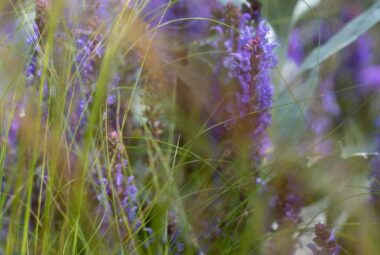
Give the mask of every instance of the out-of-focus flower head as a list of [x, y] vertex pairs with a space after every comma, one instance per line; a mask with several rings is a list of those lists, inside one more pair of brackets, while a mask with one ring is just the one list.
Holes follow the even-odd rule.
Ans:
[[363, 93], [368, 93], [374, 91], [379, 91], [380, 89], [380, 65], [371, 65], [360, 70], [360, 71], [358, 75], [358, 83]]
[[[302, 220], [300, 215], [302, 209], [306, 202], [307, 190], [302, 177], [298, 171], [303, 170], [296, 164], [287, 165], [289, 164], [284, 162], [280, 165], [286, 169], [277, 173], [269, 183], [265, 186], [264, 190], [268, 196], [269, 202], [267, 217], [267, 226], [274, 234], [273, 239], [268, 244], [266, 254], [294, 254], [297, 247], [298, 240], [295, 237], [296, 227]], [[287, 231], [286, 236], [281, 233]]]
[[[177, 1], [163, 0], [150, 0], [144, 10], [145, 19], [150, 25], [150, 27], [154, 27], [160, 24], [182, 18], [194, 18], [198, 17], [203, 18], [212, 18], [214, 11], [221, 7], [220, 1], [214, 0], [205, 1], [199, 0], [188, 1], [182, 0]], [[173, 36], [180, 36], [183, 43], [187, 43], [193, 40], [202, 38], [209, 33], [210, 21], [204, 20], [195, 20], [176, 21], [170, 24], [166, 25], [163, 29], [168, 31]]]
[[325, 224], [319, 223], [314, 226], [315, 237], [313, 240], [314, 243], [311, 243], [307, 245], [310, 250], [311, 250], [313, 255], [338, 255], [340, 252], [341, 248], [337, 243], [335, 239], [335, 235], [334, 232], [330, 231]]
[[300, 65], [303, 59], [304, 55], [304, 46], [302, 43], [301, 33], [300, 29], [297, 29], [297, 28], [293, 30], [290, 35], [289, 40], [288, 52], [287, 53], [290, 59], [291, 59], [298, 65]]

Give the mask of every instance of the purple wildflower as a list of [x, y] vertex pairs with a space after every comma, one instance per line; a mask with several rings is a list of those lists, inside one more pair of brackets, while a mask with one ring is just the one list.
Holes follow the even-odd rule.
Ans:
[[[373, 37], [369, 33], [365, 33], [358, 38], [348, 49], [342, 52], [342, 69], [339, 73], [346, 73], [341, 77], [345, 82], [347, 79], [347, 72], [349, 75], [350, 79], [354, 80], [358, 86], [357, 90], [362, 94], [365, 94], [369, 92], [373, 91], [374, 83], [376, 84], [376, 75], [374, 76], [372, 71], [377, 69], [373, 66], [374, 46], [374, 41]], [[343, 9], [342, 14], [342, 21], [347, 22], [359, 15], [362, 8], [358, 5], [354, 5], [352, 6], [347, 6]]]
[[[294, 254], [295, 250], [296, 250], [297, 240], [294, 235], [296, 232], [296, 227], [302, 220], [300, 216], [303, 207], [306, 201], [305, 186], [302, 178], [298, 172], [299, 169], [297, 165], [292, 165], [290, 171], [287, 167], [286, 171], [277, 174], [265, 188], [270, 198], [269, 209], [268, 213], [269, 217], [269, 223], [274, 234], [274, 236], [268, 246], [269, 254]], [[282, 231], [287, 231], [286, 235], [282, 235]]]
[[[104, 53], [104, 47], [102, 35], [101, 33], [97, 33], [96, 30], [100, 24], [100, 18], [91, 13], [86, 23], [76, 36], [75, 41], [76, 50], [75, 61], [76, 65], [74, 70], [78, 75], [75, 86], [71, 88], [71, 92], [67, 96], [71, 96], [74, 103], [72, 110], [69, 114], [72, 134], [68, 137], [73, 137], [76, 142], [80, 142], [83, 134], [85, 130], [85, 126], [87, 121], [87, 111], [86, 113], [87, 106], [92, 100], [93, 89], [97, 79], [99, 72], [100, 61]], [[69, 103], [72, 100], [68, 100]]]
[[312, 251], [312, 255], [338, 255], [341, 248], [337, 243], [335, 239], [335, 235], [334, 232], [330, 231], [325, 224], [319, 223], [317, 224], [316, 224], [314, 229], [315, 233], [315, 237], [313, 240], [314, 243], [311, 243], [307, 245], [310, 250]]
[[[112, 212], [122, 226], [120, 234], [123, 236], [127, 234], [129, 225], [134, 232], [140, 227], [141, 223], [138, 217], [138, 199], [137, 201], [138, 190], [134, 183], [134, 177], [126, 175], [128, 165], [128, 161], [125, 156], [125, 151], [124, 146], [120, 140], [116, 131], [111, 131], [109, 135], [111, 160], [109, 174], [103, 173], [104, 177], [95, 177], [95, 179], [100, 186], [104, 188], [103, 190], [98, 193], [97, 198], [99, 202], [103, 205], [107, 217], [110, 217]], [[112, 206], [113, 201], [117, 201], [116, 206]]]
[[337, 118], [341, 115], [341, 111], [340, 107], [338, 103], [337, 96], [335, 92], [335, 84], [336, 74], [330, 74], [322, 80], [317, 90], [318, 96], [314, 101], [308, 111], [306, 117], [309, 127], [314, 134], [313, 143], [317, 145], [313, 147], [313, 153], [317, 155], [329, 155], [333, 152], [334, 146], [333, 139], [330, 138], [326, 139], [325, 136], [327, 132], [332, 129], [335, 122], [335, 118]]
[[[80, 72], [82, 82], [87, 86], [91, 86], [94, 81], [96, 80], [98, 72], [97, 68], [98, 60], [103, 56], [103, 51], [102, 38], [100, 34], [94, 35], [81, 34], [76, 41], [76, 46], [77, 50], [76, 61], [78, 65], [78, 68]], [[93, 17], [96, 24], [100, 24], [96, 17]], [[90, 31], [94, 31], [95, 27], [89, 27]]]
[[36, 76], [41, 76], [41, 69], [38, 65], [38, 55], [41, 51], [41, 47], [44, 37], [43, 37], [45, 30], [46, 22], [46, 18], [49, 6], [49, 0], [35, 0], [35, 10], [36, 14], [35, 19], [32, 25], [33, 31], [28, 35], [27, 40], [27, 44], [32, 47], [31, 54], [31, 58], [29, 63], [26, 68], [26, 79], [28, 85], [32, 85]]
[[[153, 27], [157, 26], [166, 8], [168, 8], [161, 22], [162, 23], [182, 18], [195, 18], [193, 17], [211, 18], [214, 11], [220, 7], [219, 1], [215, 0], [210, 0], [206, 2], [201, 0], [185, 1], [174, 1], [170, 4], [170, 0], [151, 0], [143, 11], [146, 15], [145, 20], [147, 20], [152, 28]], [[210, 22], [203, 20], [197, 20], [193, 20], [181, 21], [177, 21], [165, 27], [172, 35], [174, 33], [181, 34], [183, 40], [186, 44], [189, 40], [199, 39], [207, 35], [210, 26]]]
[[358, 83], [360, 87], [361, 87], [363, 92], [367, 93], [373, 91], [378, 91], [380, 88], [380, 66], [378, 65], [376, 66], [369, 66], [361, 69], [358, 75]]
[[179, 255], [184, 253], [185, 247], [185, 246], [180, 240], [180, 229], [179, 229], [175, 214], [172, 212], [169, 213], [167, 230], [169, 238], [171, 254]]
[[301, 33], [299, 29], [294, 29], [290, 35], [289, 40], [288, 52], [287, 53], [290, 59], [291, 59], [298, 65], [300, 65], [303, 59], [304, 49], [301, 38]]
[[310, 121], [309, 124], [312, 129], [317, 136], [322, 137], [326, 132], [332, 128], [333, 122], [332, 117], [337, 117], [340, 113], [340, 109], [334, 91], [334, 76], [330, 75], [322, 81], [318, 89], [319, 94], [321, 98], [318, 98], [318, 104], [314, 105], [310, 110], [310, 115], [309, 113], [308, 117]]
[[240, 34], [236, 35], [236, 31], [229, 31], [229, 36], [223, 44], [228, 52], [228, 56], [223, 61], [225, 69], [228, 69], [228, 76], [230, 79], [238, 82], [239, 87], [235, 93], [235, 97], [227, 107], [227, 111], [230, 117], [240, 116], [239, 118], [228, 123], [227, 126], [241, 136], [247, 135], [258, 144], [252, 146], [252, 152], [255, 157], [260, 151], [266, 136], [266, 130], [271, 122], [271, 118], [270, 109], [272, 105], [273, 89], [270, 77], [270, 72], [275, 66], [277, 61], [273, 51], [277, 44], [269, 42], [268, 35], [271, 30], [263, 19], [257, 24], [250, 23], [251, 17], [246, 14], [240, 17], [239, 26]]
[[40, 51], [40, 43], [41, 38], [39, 30], [36, 23], [33, 23], [33, 30], [26, 40], [27, 45], [31, 47], [30, 52], [31, 50], [30, 56], [31, 54], [31, 57], [25, 71], [26, 73], [26, 81], [27, 85], [31, 86], [34, 82], [36, 78], [41, 76], [41, 68], [38, 64], [38, 54]]
[[314, 27], [313, 28], [312, 39], [313, 47], [316, 47], [321, 45], [327, 42], [331, 37], [334, 33], [334, 30], [328, 22], [324, 20], [320, 21], [313, 24]]
[[245, 3], [243, 3], [242, 9], [242, 13], [245, 13], [250, 15], [252, 20], [256, 22], [261, 20], [261, 4], [259, 0], [249, 0]]

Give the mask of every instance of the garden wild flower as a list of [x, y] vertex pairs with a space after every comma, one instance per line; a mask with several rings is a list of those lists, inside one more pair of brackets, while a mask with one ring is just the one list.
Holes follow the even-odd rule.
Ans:
[[167, 231], [169, 237], [170, 247], [171, 254], [179, 255], [184, 253], [185, 248], [184, 244], [180, 241], [180, 229], [179, 229], [175, 214], [171, 211], [168, 216], [168, 220]]
[[92, 86], [96, 80], [99, 71], [97, 68], [99, 64], [100, 59], [103, 55], [104, 50], [103, 47], [102, 36], [97, 30], [100, 24], [100, 18], [94, 15], [90, 15], [87, 23], [82, 30], [79, 31], [78, 36], [76, 40], [76, 47], [77, 49], [76, 60], [80, 74], [81, 81], [84, 85], [88, 86]]
[[291, 33], [289, 39], [289, 43], [288, 50], [287, 54], [289, 58], [293, 60], [295, 64], [299, 65], [302, 63], [303, 57], [304, 46], [303, 46], [301, 38], [301, 33], [300, 29], [295, 28]]
[[75, 103], [73, 109], [70, 113], [71, 127], [71, 132], [75, 134], [75, 141], [79, 143], [85, 130], [85, 126], [87, 121], [86, 109], [88, 105], [92, 100], [92, 95], [98, 75], [99, 75], [100, 63], [104, 53], [104, 46], [102, 34], [98, 30], [100, 26], [101, 22], [100, 18], [94, 14], [94, 11], [90, 11], [86, 20], [85, 24], [82, 24], [81, 29], [79, 29], [75, 35], [75, 45], [76, 49], [75, 60], [75, 70], [77, 77], [75, 86], [71, 87], [68, 95], [71, 96]]
[[[265, 20], [262, 19], [258, 22], [253, 22], [250, 14], [237, 14], [237, 9], [230, 4], [226, 6], [225, 21], [237, 26], [238, 32], [234, 29], [228, 29], [226, 39], [223, 44], [228, 53], [223, 62], [224, 66], [228, 71], [228, 78], [233, 81], [238, 83], [239, 85], [227, 107], [227, 112], [233, 119], [227, 123], [227, 128], [231, 129], [238, 137], [249, 136], [252, 142], [251, 151], [254, 157], [260, 156], [265, 154], [268, 139], [266, 131], [271, 122], [271, 116], [270, 109], [272, 105], [273, 87], [270, 76], [271, 70], [276, 66], [277, 60], [273, 50], [277, 45], [269, 40], [270, 28]], [[235, 116], [239, 117], [234, 119]]]
[[325, 224], [319, 223], [317, 224], [316, 224], [314, 228], [315, 238], [313, 239], [313, 243], [311, 243], [307, 245], [310, 250], [311, 250], [313, 255], [338, 255], [341, 248], [337, 243], [335, 239], [335, 234], [329, 230]]
[[[122, 227], [120, 230], [120, 234], [124, 236], [129, 232], [128, 227], [135, 231], [139, 228], [141, 223], [137, 216], [138, 208], [138, 199], [137, 201], [138, 190], [134, 183], [134, 176], [130, 175], [131, 176], [126, 175], [126, 171], [128, 166], [128, 161], [125, 154], [125, 148], [120, 139], [117, 131], [113, 130], [108, 135], [109, 139], [110, 165], [109, 173], [105, 172], [102, 173], [103, 177], [96, 176], [95, 180], [101, 188], [97, 196], [98, 201], [103, 205], [107, 217], [111, 217], [111, 215], [117, 218]], [[112, 206], [112, 201], [117, 201], [116, 206]]]
[[[268, 225], [270, 225], [274, 235], [268, 246], [268, 254], [294, 254], [298, 240], [295, 237], [296, 227], [302, 220], [300, 215], [303, 207], [306, 203], [306, 192], [307, 190], [300, 173], [303, 169], [296, 164], [281, 162], [281, 166], [286, 170], [277, 173], [264, 189], [269, 197]], [[282, 234], [286, 231], [286, 235]]]
[[[161, 24], [170, 21], [178, 20], [164, 27], [164, 29], [170, 32], [170, 36], [180, 36], [183, 43], [187, 43], [196, 39], [199, 39], [206, 36], [210, 26], [210, 22], [205, 20], [196, 20], [195, 17], [207, 18], [211, 18], [214, 11], [220, 7], [219, 1], [215, 0], [207, 0], [209, 1], [198, 0], [189, 1], [183, 0], [177, 1], [161, 0], [150, 0], [144, 10], [145, 18], [152, 28], [158, 25], [161, 19]], [[183, 18], [195, 18], [184, 21], [179, 21]], [[164, 12], [167, 7], [166, 13]]]
[[245, 3], [243, 3], [242, 9], [242, 13], [246, 13], [250, 15], [251, 15], [251, 19], [255, 21], [259, 21], [261, 18], [261, 4], [259, 0], [249, 0]]
[[48, 11], [50, 7], [49, 0], [35, 0], [35, 17], [34, 21], [32, 25], [32, 30], [28, 36], [27, 40], [27, 44], [31, 46], [31, 58], [26, 68], [26, 81], [28, 85], [32, 85], [36, 76], [41, 76], [41, 71], [38, 65], [38, 55], [41, 51], [42, 47], [43, 37], [46, 25]]

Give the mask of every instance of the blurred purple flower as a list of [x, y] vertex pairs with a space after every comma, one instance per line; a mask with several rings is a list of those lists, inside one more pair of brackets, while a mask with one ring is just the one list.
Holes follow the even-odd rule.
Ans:
[[371, 66], [365, 67], [361, 69], [358, 75], [358, 84], [359, 88], [362, 93], [369, 93], [371, 92], [380, 90], [380, 66], [372, 65]]
[[[369, 33], [365, 33], [358, 38], [355, 42], [342, 52], [343, 57], [342, 62], [342, 68], [341, 72], [347, 76], [347, 72], [356, 83], [359, 92], [364, 94], [374, 90], [377, 82], [379, 84], [374, 71], [376, 71], [376, 67], [373, 67], [374, 45], [374, 40]], [[355, 5], [345, 6], [342, 11], [341, 18], [344, 23], [348, 22], [360, 14], [361, 8], [360, 3]]]
[[[113, 213], [118, 217], [118, 221], [122, 224], [124, 223], [124, 216], [126, 216], [127, 221], [133, 228], [133, 230], [137, 230], [140, 226], [140, 221], [137, 214], [138, 208], [138, 204], [137, 197], [138, 191], [137, 187], [133, 184], [134, 178], [133, 176], [125, 176], [123, 173], [119, 172], [116, 175], [115, 179], [111, 180], [104, 178], [99, 181], [98, 180], [98, 184], [105, 187], [105, 194], [100, 192], [97, 196], [97, 200], [103, 205], [108, 217], [112, 216], [111, 215], [111, 210], [116, 209]], [[112, 204], [113, 199], [119, 200], [120, 204], [115, 207]]]
[[[305, 186], [298, 170], [300, 170], [297, 165], [292, 165], [286, 168], [286, 171], [278, 172], [269, 183], [265, 186], [265, 190], [269, 198], [269, 205], [266, 219], [268, 226], [273, 233], [273, 239], [268, 243], [267, 254], [278, 254], [291, 255], [295, 253], [298, 241], [295, 235], [297, 225], [302, 221], [300, 214], [303, 207], [306, 201], [306, 186]], [[281, 233], [287, 231], [287, 236]]]
[[355, 49], [351, 51], [351, 55], [346, 62], [349, 66], [362, 68], [371, 64], [373, 59], [373, 39], [368, 34], [364, 34], [357, 39], [354, 45]]
[[331, 74], [325, 78], [320, 84], [318, 90], [318, 96], [315, 101], [309, 109], [308, 113], [306, 116], [307, 121], [310, 128], [313, 132], [315, 136], [314, 139], [316, 145], [313, 149], [314, 153], [318, 155], [330, 155], [332, 152], [334, 146], [334, 142], [330, 139], [326, 139], [325, 134], [333, 127], [334, 123], [334, 119], [340, 115], [341, 111], [334, 89], [335, 89], [335, 75]]
[[251, 18], [253, 21], [257, 22], [261, 20], [261, 4], [259, 0], [248, 0], [245, 2], [243, 2], [242, 9], [242, 13], [247, 14], [249, 14]]
[[180, 236], [181, 232], [179, 226], [178, 228], [178, 224], [175, 213], [172, 211], [169, 212], [167, 230], [169, 238], [170, 246], [170, 253], [176, 255], [184, 254], [185, 246], [180, 240]]
[[[113, 214], [121, 224], [129, 224], [135, 232], [140, 227], [141, 223], [138, 217], [138, 198], [137, 200], [138, 190], [134, 183], [134, 177], [125, 175], [128, 166], [128, 162], [124, 154], [124, 147], [118, 136], [116, 131], [111, 131], [109, 135], [109, 150], [111, 154], [110, 171], [110, 175], [105, 172], [103, 173], [104, 177], [99, 179], [98, 175], [94, 178], [100, 187], [100, 190], [97, 195], [97, 199], [103, 206], [108, 218]], [[124, 235], [128, 232], [123, 228], [121, 234]], [[116, 206], [111, 206], [115, 200], [117, 201]], [[124, 222], [126, 218], [127, 222]]]
[[39, 49], [39, 45], [40, 35], [36, 23], [33, 23], [33, 31], [27, 37], [26, 42], [30, 47], [30, 56], [31, 56], [28, 64], [27, 64], [25, 72], [26, 72], [26, 81], [27, 85], [31, 86], [34, 82], [36, 78], [41, 76], [41, 69], [38, 65], [38, 57], [37, 59]]
[[334, 232], [329, 230], [325, 224], [319, 223], [317, 224], [316, 224], [314, 228], [315, 234], [315, 238], [313, 239], [313, 243], [310, 243], [306, 246], [312, 251], [312, 255], [338, 255], [340, 252], [341, 248], [337, 243], [335, 239], [335, 235]]
[[17, 139], [20, 126], [21, 122], [21, 121], [20, 117], [16, 116], [14, 116], [11, 121], [10, 130], [9, 128], [8, 135], [8, 143], [11, 148], [15, 148], [17, 145]]
[[[251, 139], [257, 143], [254, 147], [253, 152], [256, 156], [262, 149], [266, 135], [266, 130], [271, 122], [271, 118], [270, 109], [272, 105], [273, 88], [270, 77], [270, 71], [275, 67], [277, 60], [273, 50], [277, 45], [269, 41], [268, 36], [270, 29], [264, 20], [255, 25], [250, 23], [250, 16], [247, 14], [240, 16], [239, 26], [240, 34], [236, 35], [236, 31], [229, 31], [229, 35], [225, 41], [224, 45], [228, 52], [228, 56], [223, 61], [224, 67], [228, 69], [228, 77], [232, 80], [239, 82], [239, 87], [235, 94], [234, 100], [226, 107], [231, 117], [239, 116], [239, 120], [234, 120], [227, 123], [228, 128], [233, 128], [245, 126], [240, 132], [248, 132]], [[228, 10], [235, 10], [227, 6]]]
[[323, 20], [319, 21], [321, 22], [316, 22], [313, 24], [312, 39], [313, 46], [316, 47], [321, 45], [327, 42], [331, 37], [334, 33], [334, 29], [327, 21]]
[[300, 65], [302, 61], [304, 56], [304, 47], [302, 43], [301, 34], [300, 29], [297, 29], [297, 28], [293, 30], [290, 35], [289, 40], [288, 52], [287, 53], [290, 59], [291, 59], [298, 65]]
[[280, 226], [284, 227], [298, 224], [301, 220], [300, 216], [301, 210], [305, 202], [304, 186], [299, 179], [300, 178], [295, 176], [296, 173], [294, 171], [291, 173], [283, 173], [276, 177], [268, 186], [271, 190], [271, 199], [270, 204], [271, 212], [274, 216], [274, 218]]
[[97, 77], [98, 71], [96, 68], [97, 62], [103, 55], [104, 51], [102, 43], [102, 39], [100, 35], [93, 36], [85, 35], [80, 35], [76, 41], [76, 46], [77, 50], [76, 61], [80, 74], [81, 82], [86, 86], [92, 86]]
[[[186, 0], [173, 1], [165, 0], [150, 0], [144, 10], [145, 18], [150, 24], [151, 28], [157, 26], [163, 14], [164, 14], [161, 24], [170, 21], [183, 18], [192, 18], [196, 17], [207, 18], [212, 18], [214, 11], [221, 7], [221, 4], [216, 0], [210, 0], [206, 2], [201, 0], [186, 1]], [[164, 27], [171, 33], [181, 33], [186, 43], [190, 40], [199, 39], [208, 34], [210, 25], [210, 21], [201, 20], [195, 20], [177, 21]], [[163, 13], [168, 6], [168, 8], [165, 14]]]

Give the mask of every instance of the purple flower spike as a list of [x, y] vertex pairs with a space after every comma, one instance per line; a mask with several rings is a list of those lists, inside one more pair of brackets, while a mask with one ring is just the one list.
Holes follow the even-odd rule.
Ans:
[[334, 232], [329, 230], [325, 224], [319, 223], [314, 226], [315, 237], [313, 240], [314, 243], [311, 243], [306, 246], [312, 251], [312, 255], [338, 255], [341, 249], [341, 248], [337, 243], [335, 239], [335, 235]]
[[[269, 41], [268, 35], [271, 29], [263, 19], [258, 24], [252, 23], [252, 18], [249, 14], [239, 15], [236, 8], [229, 3], [226, 7], [225, 21], [231, 23], [239, 25], [240, 34], [233, 30], [225, 31], [228, 36], [224, 42], [224, 46], [229, 53], [223, 62], [224, 67], [228, 70], [228, 76], [230, 80], [236, 81], [239, 85], [234, 98], [227, 106], [228, 115], [234, 120], [227, 123], [227, 128], [232, 130], [240, 136], [249, 136], [254, 143], [251, 147], [252, 155], [255, 158], [260, 157], [261, 152], [268, 150], [260, 148], [269, 145], [268, 141], [266, 131], [271, 122], [271, 118], [270, 109], [272, 105], [273, 89], [270, 76], [271, 69], [275, 67], [277, 63], [276, 57], [273, 51], [276, 46], [276, 44]], [[241, 117], [236, 121], [235, 116]], [[239, 16], [239, 21], [236, 20]]]
[[380, 90], [380, 66], [369, 66], [365, 68], [364, 68], [359, 72], [358, 77], [358, 84], [360, 87], [362, 92], [367, 93], [369, 93], [375, 91]]
[[300, 29], [294, 29], [291, 34], [289, 40], [288, 54], [289, 58], [293, 60], [297, 65], [300, 65], [302, 61], [304, 56], [303, 57], [304, 52], [303, 45], [301, 39]]

